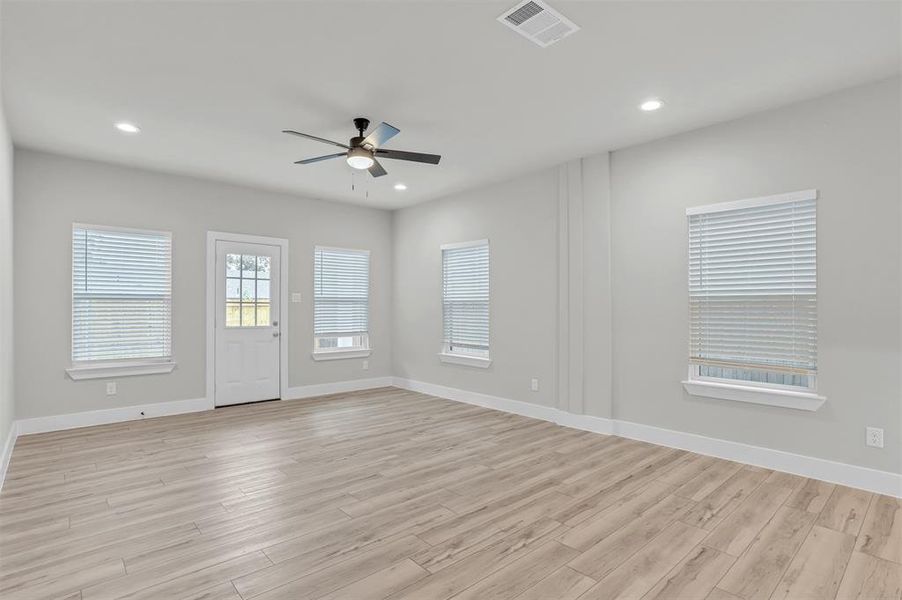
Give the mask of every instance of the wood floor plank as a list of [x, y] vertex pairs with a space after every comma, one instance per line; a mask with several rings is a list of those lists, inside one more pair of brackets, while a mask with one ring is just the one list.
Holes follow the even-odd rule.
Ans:
[[832, 494], [836, 486], [833, 484], [812, 479], [807, 479], [802, 487], [795, 491], [791, 497], [787, 500], [786, 505], [791, 508], [796, 508], [817, 514], [822, 511]]
[[714, 588], [704, 600], [743, 600], [738, 596], [734, 595], [719, 588]]
[[653, 482], [646, 487], [629, 495], [613, 506], [580, 524], [572, 529], [560, 539], [564, 544], [581, 551], [587, 550], [622, 527], [640, 517], [647, 510], [668, 496], [672, 488], [663, 484]]
[[557, 570], [541, 581], [518, 596], [516, 596], [516, 600], [575, 600], [594, 585], [596, 581], [566, 566]]
[[859, 552], [853, 552], [836, 596], [837, 600], [902, 600], [902, 565]]
[[697, 505], [683, 517], [683, 521], [690, 525], [707, 529], [712, 529], [734, 510], [769, 476], [771, 472], [760, 468], [745, 466], [706, 496], [698, 501]]
[[679, 486], [675, 489], [674, 493], [681, 496], [687, 497], [695, 501], [700, 501], [720, 486], [742, 468], [742, 465], [728, 461], [718, 461], [687, 482]]
[[771, 600], [794, 600], [798, 599], [829, 600], [835, 598], [839, 585], [855, 545], [855, 536], [815, 525], [792, 561], [774, 592], [771, 596]]
[[539, 582], [552, 572], [561, 567], [578, 554], [578, 552], [555, 541], [551, 540], [542, 544], [521, 558], [487, 576], [468, 588], [452, 597], [455, 600], [481, 600], [487, 598], [498, 600], [510, 600]]
[[736, 558], [700, 544], [678, 564], [651, 590], [641, 600], [663, 600], [705, 598], [710, 594], [718, 582], [734, 563]]
[[19, 437], [0, 498], [0, 597], [16, 599], [117, 600], [317, 600], [449, 600], [581, 600], [593, 598], [755, 600], [773, 592], [773, 600], [829, 596], [838, 589], [838, 598], [900, 599], [899, 501], [862, 491], [619, 437], [599, 435], [390, 387], [289, 402], [275, 402]]
[[405, 559], [324, 596], [320, 596], [319, 600], [349, 600], [375, 598], [373, 599], [385, 598], [427, 576], [428, 572], [409, 559]]
[[480, 551], [465, 558], [401, 591], [391, 596], [391, 600], [422, 600], [426, 598], [433, 600], [444, 600], [463, 591], [475, 583], [510, 564], [537, 546], [559, 534], [563, 526], [555, 521], [545, 520], [527, 528], [511, 533]]
[[660, 535], [581, 596], [580, 600], [623, 600], [640, 598], [647, 593], [678, 564], [683, 560], [706, 535], [706, 531], [690, 526], [678, 521], [669, 526]]
[[857, 551], [902, 564], [902, 500], [883, 495], [877, 495], [872, 501], [862, 526]]
[[816, 516], [806, 511], [785, 507], [781, 507], [756, 537], [747, 550], [718, 584], [721, 589], [750, 600], [766, 600], [771, 594], [795, 555], [808, 535]]
[[853, 535], [858, 535], [873, 494], [865, 491], [843, 486], [836, 486], [833, 493], [826, 503], [817, 520], [817, 525]]
[[738, 508], [714, 527], [710, 536], [705, 540], [705, 545], [735, 556], [740, 556], [783, 504], [794, 493], [794, 488], [784, 477], [775, 477], [783, 474], [774, 473], [752, 493], [747, 497]]
[[669, 525], [680, 517], [692, 505], [692, 501], [679, 496], [669, 495], [659, 502], [646, 510], [639, 516], [586, 550], [569, 563], [570, 567], [596, 580], [600, 580], [625, 561], [658, 535]]

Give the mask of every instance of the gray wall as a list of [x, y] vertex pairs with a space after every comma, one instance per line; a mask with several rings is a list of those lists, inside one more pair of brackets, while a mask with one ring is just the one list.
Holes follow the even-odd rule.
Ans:
[[[557, 261], [556, 220], [557, 170], [549, 169], [520, 179], [404, 209], [394, 213], [394, 354], [395, 376], [554, 406], [554, 363], [556, 339], [557, 297], [556, 277]], [[441, 291], [441, 244], [483, 239], [490, 240], [490, 283], [491, 305], [490, 353], [494, 363], [486, 369], [441, 363], [438, 357], [442, 340]], [[540, 391], [530, 392], [531, 377], [540, 378]]]
[[13, 151], [4, 115], [0, 105], [0, 453], [5, 445], [14, 417], [14, 387], [13, 346], [14, 342], [13, 291], [14, 287], [13, 264], [13, 193], [12, 189], [13, 167]]
[[[395, 212], [394, 226], [395, 374], [401, 377], [594, 415], [625, 420], [895, 472], [902, 472], [902, 392], [900, 388], [901, 224], [899, 79], [854, 88], [841, 93], [627, 149], [570, 162], [561, 167]], [[817, 187], [818, 191], [819, 389], [829, 400], [815, 413], [688, 396], [680, 385], [687, 372], [688, 335], [686, 207]], [[486, 237], [491, 240], [491, 337], [493, 365], [486, 370], [443, 364], [436, 357], [441, 341], [440, 244]], [[885, 428], [885, 449], [867, 448], [864, 442], [866, 424]], [[543, 381], [539, 393], [529, 392], [529, 379], [536, 375]]]
[[[721, 438], [896, 472], [902, 471], [900, 368], [900, 165], [900, 82], [894, 79], [617, 152], [612, 154], [613, 233], [614, 413], [620, 419]], [[819, 390], [828, 400], [820, 410], [813, 413], [687, 396], [678, 382], [685, 378], [688, 332], [686, 207], [798, 190], [818, 188], [818, 232]], [[866, 424], [885, 428], [885, 450], [866, 447], [864, 442]]]
[[[608, 157], [605, 153], [517, 179], [394, 212], [394, 367], [396, 376], [595, 416], [610, 417], [610, 247], [609, 230]], [[493, 363], [486, 369], [442, 363], [437, 356], [442, 343], [441, 286], [441, 244], [489, 238], [491, 307], [490, 352]], [[530, 390], [530, 380], [535, 376], [541, 381], [537, 393]]]
[[[391, 214], [384, 211], [321, 201], [24, 150], [15, 151], [15, 251], [17, 267], [15, 275], [16, 359], [16, 410], [19, 418], [60, 414], [157, 402], [205, 397], [205, 271], [206, 231], [215, 230], [289, 238], [290, 244], [289, 291], [302, 292], [302, 304], [289, 304], [289, 385], [295, 386], [391, 375]], [[75, 222], [173, 231], [173, 353], [178, 366], [172, 374], [118, 378], [118, 396], [105, 396], [105, 380], [72, 382], [64, 372], [70, 361], [71, 275], [71, 224]], [[371, 249], [371, 339], [374, 349], [365, 372], [359, 359], [314, 362], [312, 358], [312, 283], [313, 249], [316, 244]]]

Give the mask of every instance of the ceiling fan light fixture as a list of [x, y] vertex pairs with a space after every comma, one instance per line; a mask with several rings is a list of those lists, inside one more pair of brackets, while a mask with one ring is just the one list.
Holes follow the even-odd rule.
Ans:
[[347, 156], [347, 161], [348, 165], [355, 169], [362, 170], [369, 169], [375, 162], [371, 153], [363, 148], [355, 147], [350, 149]]

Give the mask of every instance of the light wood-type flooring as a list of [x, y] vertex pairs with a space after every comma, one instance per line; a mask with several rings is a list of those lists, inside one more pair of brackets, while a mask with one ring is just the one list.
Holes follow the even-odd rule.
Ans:
[[902, 505], [898, 499], [617, 437], [595, 434], [391, 388], [304, 400], [238, 406], [214, 411], [21, 437], [17, 442], [0, 500], [0, 599], [112, 600], [117, 598], [167, 600], [311, 599], [420, 600], [706, 599], [710, 600], [885, 599], [902, 597]]

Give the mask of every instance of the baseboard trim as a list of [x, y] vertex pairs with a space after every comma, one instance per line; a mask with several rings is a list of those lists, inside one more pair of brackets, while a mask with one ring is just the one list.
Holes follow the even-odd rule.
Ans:
[[2, 454], [0, 454], [0, 489], [1, 491], [4, 482], [12, 454], [18, 434], [17, 422], [13, 421], [10, 425], [9, 431], [3, 445]]
[[855, 465], [731, 441], [625, 421], [618, 420], [615, 425], [615, 435], [664, 446], [688, 450], [696, 453], [780, 471], [896, 497], [902, 498], [902, 475]]
[[560, 411], [554, 408], [455, 388], [402, 378], [395, 377], [392, 382], [395, 387], [474, 405], [552, 422], [556, 422], [556, 417]]
[[293, 387], [288, 388], [288, 394], [285, 400], [293, 400], [302, 399], [331, 394], [365, 390], [382, 387], [388, 387], [393, 385], [393, 378], [390, 376], [381, 377], [353, 380]]
[[725, 459], [861, 489], [876, 493], [902, 498], [902, 475], [788, 452], [626, 421], [570, 413], [554, 408], [403, 378], [394, 378], [394, 386], [456, 401], [552, 422], [567, 427], [603, 434], [609, 434]]
[[59, 415], [21, 419], [17, 420], [18, 435], [24, 435], [64, 430], [83, 427], [121, 422], [210, 410], [213, 408], [212, 402], [203, 397], [195, 399], [145, 404], [132, 406]]

